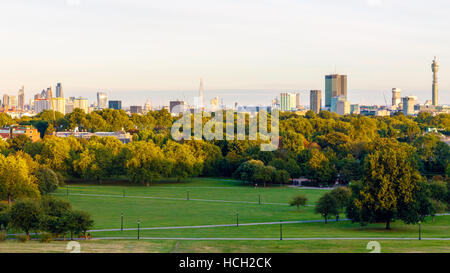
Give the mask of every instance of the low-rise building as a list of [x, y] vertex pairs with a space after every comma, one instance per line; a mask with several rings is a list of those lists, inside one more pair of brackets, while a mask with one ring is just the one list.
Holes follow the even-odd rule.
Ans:
[[132, 135], [129, 133], [123, 131], [109, 132], [93, 132], [95, 133], [90, 132], [68, 131], [63, 131], [61, 132], [55, 132], [54, 135], [58, 137], [68, 137], [72, 136], [76, 138], [89, 139], [93, 136], [102, 137], [108, 137], [108, 136], [117, 138], [119, 140], [124, 144], [128, 143], [132, 141]]

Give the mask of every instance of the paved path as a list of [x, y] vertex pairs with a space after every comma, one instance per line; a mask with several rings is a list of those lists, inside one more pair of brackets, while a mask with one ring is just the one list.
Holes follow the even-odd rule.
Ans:
[[[158, 227], [140, 228], [140, 230], [157, 230], [180, 229], [192, 229], [203, 228], [226, 227], [230, 227], [237, 226], [236, 222], [235, 224], [227, 224], [209, 225], [187, 226], [162, 227]], [[266, 225], [289, 224], [305, 223], [309, 223], [324, 222], [324, 220], [304, 220], [302, 221], [285, 221], [271, 222], [249, 223], [239, 223], [239, 226], [247, 226]], [[121, 231], [121, 229], [98, 229], [96, 230], [90, 230], [87, 232], [100, 232], [117, 231]], [[137, 228], [127, 228], [122, 231], [132, 231], [137, 230]], [[338, 221], [349, 221], [349, 219], [341, 219]], [[328, 222], [335, 222], [334, 218], [333, 220], [328, 220]]]
[[[269, 205], [277, 205], [288, 206], [288, 204], [286, 203], [272, 203], [264, 202], [258, 203], [260, 202], [244, 201], [221, 200], [207, 199], [199, 199], [191, 198], [188, 200], [185, 198], [160, 197], [144, 196], [131, 196], [125, 195], [127, 196], [119, 195], [97, 194], [90, 194], [74, 193], [70, 193], [69, 196], [81, 196], [102, 197], [106, 197], [125, 198], [129, 198], [152, 199], [169, 200], [188, 201], [194, 201], [209, 202], [232, 203], [254, 204]], [[57, 194], [58, 193], [53, 193], [55, 195], [59, 195], [64, 196], [67, 195], [63, 193]], [[315, 206], [313, 205], [306, 205], [309, 206]]]

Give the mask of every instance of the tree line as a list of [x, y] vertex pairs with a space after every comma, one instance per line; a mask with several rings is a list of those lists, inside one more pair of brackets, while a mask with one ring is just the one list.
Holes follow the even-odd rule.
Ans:
[[[144, 115], [127, 115], [124, 111], [108, 109], [87, 114], [77, 109], [72, 113], [66, 115], [45, 111], [36, 116], [13, 120], [5, 114], [0, 114], [0, 124], [5, 125], [16, 123], [35, 126], [41, 132], [42, 140], [33, 143], [27, 137], [18, 137], [0, 142], [0, 198], [9, 201], [29, 197], [39, 199], [43, 192], [51, 191], [54, 186], [46, 177], [53, 177], [55, 182], [67, 179], [79, 179], [99, 182], [114, 178], [122, 178], [148, 186], [155, 180], [172, 177], [181, 182], [185, 178], [194, 176], [223, 177], [234, 177], [246, 183], [264, 185], [289, 183], [290, 178], [306, 177], [310, 180], [305, 184], [315, 186], [348, 185], [352, 191], [352, 206], [348, 211], [358, 222], [373, 222], [383, 218], [387, 223], [417, 208], [411, 205], [421, 196], [421, 183], [429, 184], [433, 181], [447, 181], [450, 174], [450, 147], [440, 140], [439, 134], [426, 133], [426, 127], [440, 128], [442, 134], [447, 135], [450, 130], [450, 115], [444, 114], [433, 116], [427, 113], [421, 113], [416, 117], [407, 117], [400, 113], [390, 117], [370, 117], [355, 115], [340, 116], [326, 111], [316, 114], [310, 110], [304, 117], [291, 113], [281, 113], [280, 118], [280, 145], [275, 152], [260, 151], [260, 141], [247, 140], [175, 141], [170, 136], [171, 125], [177, 119], [165, 110], [150, 112]], [[133, 134], [133, 142], [124, 144], [112, 137], [83, 139], [54, 137], [50, 134], [55, 130], [72, 129], [76, 127], [86, 131], [104, 131], [125, 130]], [[438, 201], [448, 203], [448, 199], [437, 200], [428, 196], [428, 201], [439, 207]], [[203, 123], [207, 122], [209, 118], [204, 118]]]

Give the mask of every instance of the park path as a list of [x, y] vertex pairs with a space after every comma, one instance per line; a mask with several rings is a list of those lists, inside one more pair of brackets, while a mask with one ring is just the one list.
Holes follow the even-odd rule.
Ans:
[[[127, 198], [150, 199], [168, 200], [187, 201], [215, 202], [224, 203], [236, 203], [247, 204], [270, 205], [278, 205], [287, 206], [290, 204], [284, 203], [259, 202], [247, 201], [222, 200], [212, 199], [206, 199], [188, 198], [190, 199], [185, 198], [165, 197], [143, 196], [130, 196], [101, 194], [90, 194], [74, 193], [70, 193], [69, 196], [83, 196], [100, 197], [104, 197]], [[58, 195], [65, 196], [66, 194], [61, 193], [59, 194], [53, 193], [53, 195]], [[315, 206], [313, 205], [305, 205], [308, 206]]]
[[[158, 230], [179, 229], [192, 229], [205, 228], [222, 227], [245, 226], [267, 225], [288, 224], [307, 223], [311, 223], [324, 222], [324, 220], [304, 220], [300, 221], [284, 221], [266, 222], [252, 223], [226, 224], [208, 225], [186, 226], [161, 227], [139, 228], [139, 230]], [[121, 231], [120, 227], [119, 229], [102, 229], [90, 230], [87, 232], [100, 232], [117, 231]], [[123, 231], [137, 231], [138, 228], [124, 228]], [[349, 221], [350, 219], [341, 219], [338, 221]], [[328, 222], [334, 222], [337, 220], [331, 219], [333, 220], [328, 220]]]

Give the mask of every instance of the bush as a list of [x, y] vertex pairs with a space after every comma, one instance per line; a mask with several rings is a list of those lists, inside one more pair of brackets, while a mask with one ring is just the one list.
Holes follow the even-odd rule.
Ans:
[[25, 235], [16, 235], [17, 240], [20, 242], [21, 242], [25, 243], [28, 239], [29, 238]]
[[48, 243], [52, 241], [53, 239], [53, 235], [50, 233], [42, 233], [40, 236], [40, 242], [44, 243]]
[[302, 181], [302, 186], [311, 187], [319, 187], [319, 183], [316, 181]]
[[3, 241], [7, 240], [6, 239], [6, 233], [4, 231], [0, 231], [0, 242]]

